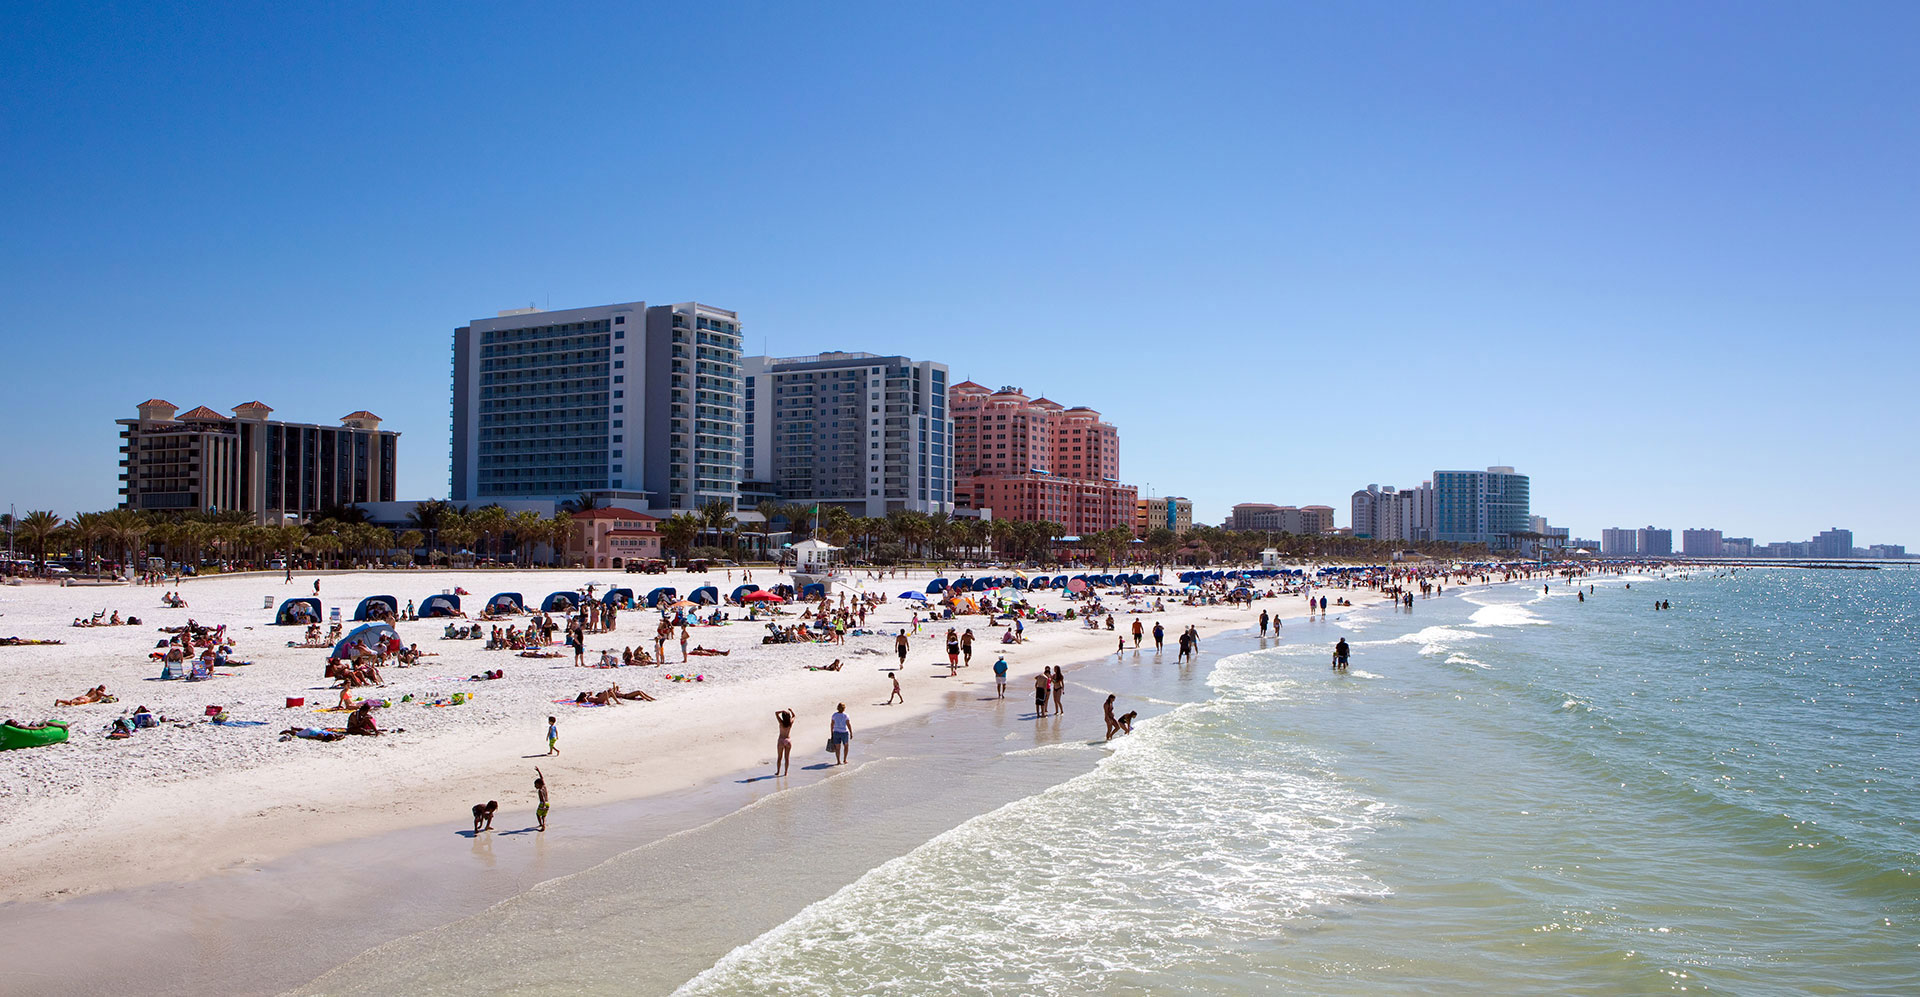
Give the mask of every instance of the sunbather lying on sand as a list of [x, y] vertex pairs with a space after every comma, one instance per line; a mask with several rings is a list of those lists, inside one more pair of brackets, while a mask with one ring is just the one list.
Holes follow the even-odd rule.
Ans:
[[807, 670], [826, 671], [841, 671], [843, 666], [841, 659], [836, 659], [827, 666], [806, 666]]
[[696, 646], [687, 653], [692, 656], [727, 656], [731, 652], [727, 650], [708, 649], [700, 646]]
[[73, 699], [61, 700], [56, 700], [56, 706], [68, 707], [100, 703], [109, 703], [116, 702], [118, 698], [107, 694], [105, 685], [100, 685]]

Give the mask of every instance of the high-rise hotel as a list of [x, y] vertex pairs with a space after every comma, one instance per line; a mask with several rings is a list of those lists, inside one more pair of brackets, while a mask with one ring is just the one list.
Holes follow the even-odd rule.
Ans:
[[515, 310], [472, 322], [454, 332], [451, 476], [451, 499], [460, 504], [514, 499], [564, 501], [585, 493], [623, 506], [689, 512], [712, 500], [735, 504], [741, 475], [741, 328], [737, 313], [696, 303], [649, 306], [642, 301], [553, 311]]
[[1031, 399], [1017, 388], [1005, 387], [996, 392], [970, 380], [953, 386], [950, 393], [955, 429], [955, 505], [962, 509], [989, 510], [995, 518], [1060, 523], [1069, 535], [1084, 535], [1116, 528], [1132, 529], [1136, 516], [1137, 488], [1118, 482], [1118, 430], [1089, 407], [1068, 408], [1045, 398]]
[[1519, 542], [1512, 534], [1528, 532], [1530, 525], [1530, 479], [1509, 466], [1495, 466], [1483, 471], [1435, 471], [1432, 478], [1433, 494], [1433, 540], [1466, 544], [1482, 544], [1496, 550], [1515, 548]]
[[947, 411], [948, 369], [944, 364], [861, 352], [832, 352], [792, 358], [750, 357], [743, 360], [746, 480], [786, 501], [840, 506], [860, 516], [879, 517], [895, 511], [944, 513], [953, 511], [953, 425]]
[[154, 512], [247, 512], [260, 524], [307, 518], [323, 510], [357, 503], [393, 501], [399, 432], [379, 429], [381, 418], [363, 409], [342, 417], [340, 427], [271, 421], [272, 408], [256, 400], [235, 407], [229, 417], [202, 405], [182, 413], [172, 403], [156, 398], [137, 405], [138, 418], [121, 420], [121, 507]]

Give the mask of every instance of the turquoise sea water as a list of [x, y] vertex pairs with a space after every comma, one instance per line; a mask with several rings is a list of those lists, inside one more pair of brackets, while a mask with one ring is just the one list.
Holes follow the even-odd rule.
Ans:
[[[1774, 570], [1601, 581], [1583, 603], [1570, 587], [1502, 586], [1288, 628], [1282, 640], [1243, 640], [1209, 670], [1135, 656], [1076, 673], [1066, 723], [1034, 723], [1016, 705], [957, 700], [935, 720], [890, 733], [886, 761], [764, 799], [744, 811], [541, 887], [472, 919], [387, 946], [314, 983], [309, 992], [809, 994], [1544, 993], [1920, 993], [1920, 759], [1911, 725], [1920, 699], [1920, 572]], [[1133, 736], [1099, 745], [1098, 698], [1111, 689], [1147, 719]], [[1343, 634], [1354, 646], [1351, 672], [1331, 673], [1328, 646]]]

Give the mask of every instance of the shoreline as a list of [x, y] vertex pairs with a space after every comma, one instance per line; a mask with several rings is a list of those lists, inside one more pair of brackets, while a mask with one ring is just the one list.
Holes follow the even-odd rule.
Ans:
[[[921, 708], [856, 727], [881, 752], [797, 785], [760, 775], [758, 766], [741, 767], [637, 795], [555, 806], [555, 837], [534, 835], [536, 849], [509, 857], [504, 834], [521, 834], [522, 814], [502, 812], [496, 831], [451, 847], [452, 822], [437, 821], [324, 841], [309, 841], [278, 854], [183, 880], [153, 883], [61, 899], [0, 904], [1, 936], [20, 951], [8, 960], [26, 973], [45, 942], [70, 930], [128, 929], [123, 936], [143, 938], [93, 967], [103, 986], [133, 985], [141, 972], [181, 961], [183, 952], [231, 949], [240, 953], [314, 923], [326, 925], [318, 937], [306, 936], [300, 950], [335, 953], [319, 959], [290, 958], [271, 985], [254, 992], [281, 992], [360, 959], [369, 951], [482, 913], [540, 885], [581, 873], [613, 858], [726, 820], [773, 798], [815, 790], [874, 765], [910, 758], [921, 730], [968, 722], [967, 708], [993, 699], [990, 671], [928, 698]], [[1241, 608], [1181, 607], [1193, 622], [1221, 628], [1205, 639], [1226, 650], [1203, 649], [1208, 673], [1217, 659], [1253, 647], [1252, 620]], [[201, 954], [156, 976], [176, 981], [178, 993], [219, 984], [239, 965]], [[1046, 656], [1073, 676], [1106, 666], [1125, 669], [1108, 653], [1085, 654], [1109, 636], [1101, 629], [1095, 646], [1074, 641]], [[196, 912], [195, 924], [154, 930], [149, 917], [156, 908]], [[306, 897], [297, 916], [273, 907], [263, 898], [284, 895]], [[1069, 698], [1090, 699], [1090, 687], [1070, 679]], [[1006, 705], [1029, 711], [1012, 680]], [[1369, 597], [1341, 610], [1343, 615], [1380, 603]], [[1170, 645], [1156, 664], [1167, 665], [1175, 652]], [[376, 897], [380, 907], [369, 915], [364, 902]], [[849, 705], [857, 718], [874, 708]], [[1031, 659], [1022, 663], [1028, 673], [1041, 662]], [[1097, 727], [1096, 718], [1075, 723]]]
[[[507, 737], [457, 731], [397, 749], [410, 735], [379, 738], [381, 753], [328, 751], [338, 746], [293, 742], [265, 763], [203, 772], [173, 782], [124, 784], [59, 819], [17, 820], [0, 829], [8, 857], [0, 866], [0, 890], [8, 906], [196, 879], [257, 866], [305, 849], [414, 828], [437, 827], [464, 816], [473, 799], [500, 798], [500, 787], [530, 783], [532, 765], [548, 765], [532, 733]], [[979, 646], [980, 672], [946, 680], [936, 626], [926, 626], [902, 675], [909, 694], [904, 708], [868, 706], [884, 695], [886, 673], [892, 667], [891, 638], [849, 638], [846, 646], [804, 645], [768, 649], [783, 667], [732, 686], [677, 684], [673, 692], [701, 691], [700, 708], [679, 708], [684, 696], [610, 709], [561, 709], [562, 755], [549, 766], [558, 807], [586, 806], [642, 799], [714, 784], [772, 760], [772, 711], [791, 706], [801, 712], [795, 739], [802, 746], [809, 721], [822, 725], [834, 702], [849, 701], [858, 733], [893, 726], [992, 688], [990, 662], [1004, 648], [1010, 661], [1010, 698], [1018, 698], [1021, 679], [1040, 666], [1076, 666], [1105, 657], [1113, 632], [1084, 630], [1077, 621], [1030, 626], [1027, 644], [1000, 646], [986, 629]], [[1234, 624], [1244, 609], [1175, 605], [1156, 615], [1172, 635], [1187, 624]], [[1279, 598], [1255, 604], [1288, 620], [1306, 616], [1303, 600]], [[804, 671], [805, 652], [847, 660], [847, 670], [837, 673]], [[393, 573], [361, 573], [359, 588], [401, 587]], [[905, 624], [905, 610], [889, 605], [875, 614], [879, 630]], [[1369, 589], [1340, 590], [1363, 604], [1379, 597]], [[599, 673], [575, 674], [566, 666], [573, 684], [607, 680]], [[670, 671], [662, 669], [618, 669], [616, 678]], [[211, 583], [201, 582], [183, 588], [192, 601]], [[503, 816], [531, 806], [503, 799]], [[185, 830], [187, 841], [154, 832], [163, 828]], [[883, 583], [893, 587], [925, 582], [909, 577]], [[257, 637], [245, 637], [241, 651], [250, 653]], [[1120, 614], [1115, 619], [1123, 630], [1134, 617]], [[979, 621], [960, 616], [952, 626]]]

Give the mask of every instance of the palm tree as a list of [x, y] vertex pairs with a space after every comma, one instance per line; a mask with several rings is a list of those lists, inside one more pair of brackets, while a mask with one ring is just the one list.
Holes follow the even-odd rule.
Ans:
[[109, 510], [101, 514], [101, 523], [104, 537], [120, 549], [120, 563], [125, 566], [131, 566], [135, 563], [133, 550], [137, 547], [144, 549], [144, 541], [153, 527], [145, 513], [129, 508]]
[[498, 543], [507, 531], [509, 517], [505, 509], [497, 504], [489, 504], [478, 509], [468, 515], [468, 523], [483, 543], [493, 543], [492, 555], [497, 559], [499, 554]]
[[562, 501], [559, 505], [559, 510], [571, 513], [575, 512], [590, 511], [604, 506], [604, 499], [583, 491], [573, 498]]
[[731, 503], [720, 499], [714, 499], [703, 504], [698, 510], [697, 514], [702, 526], [702, 534], [713, 533], [715, 541], [712, 546], [727, 546], [723, 543], [728, 532], [736, 529], [737, 523]]
[[547, 522], [547, 542], [550, 547], [550, 562], [564, 564], [564, 557], [573, 532], [572, 515], [563, 509], [556, 512]]
[[447, 501], [435, 499], [418, 503], [409, 514], [408, 521], [411, 526], [425, 534], [430, 560], [432, 551], [437, 545], [439, 531], [449, 515], [457, 514], [454, 506]]
[[702, 530], [702, 520], [690, 513], [682, 512], [663, 520], [658, 528], [663, 540], [669, 549], [678, 552], [683, 559], [687, 556], [694, 541]]
[[926, 535], [934, 554], [942, 559], [946, 557], [948, 548], [954, 535], [954, 524], [949, 514], [944, 511], [924, 514], [926, 523]]
[[37, 570], [44, 572], [46, 547], [51, 537], [63, 524], [61, 517], [51, 510], [30, 512], [17, 523], [18, 535], [31, 546], [35, 553]]
[[1012, 550], [1017, 532], [1017, 525], [1014, 520], [1000, 519], [994, 519], [986, 525], [991, 538], [995, 549], [1003, 558]]
[[533, 546], [548, 536], [547, 524], [538, 513], [528, 510], [513, 513], [509, 520], [509, 529], [513, 537], [518, 556], [515, 562], [521, 567], [527, 566], [530, 560]]
[[924, 515], [916, 512], [904, 510], [896, 510], [888, 514], [887, 518], [893, 533], [900, 542], [908, 546], [910, 552], [918, 550], [922, 544], [931, 539], [932, 533], [932, 522]]
[[821, 522], [821, 530], [828, 542], [838, 546], [845, 546], [851, 543], [855, 533], [857, 520], [847, 508], [840, 506], [827, 506], [822, 509]]
[[469, 514], [454, 512], [445, 516], [439, 529], [440, 537], [453, 551], [468, 550], [477, 542], [478, 533], [471, 523]]

